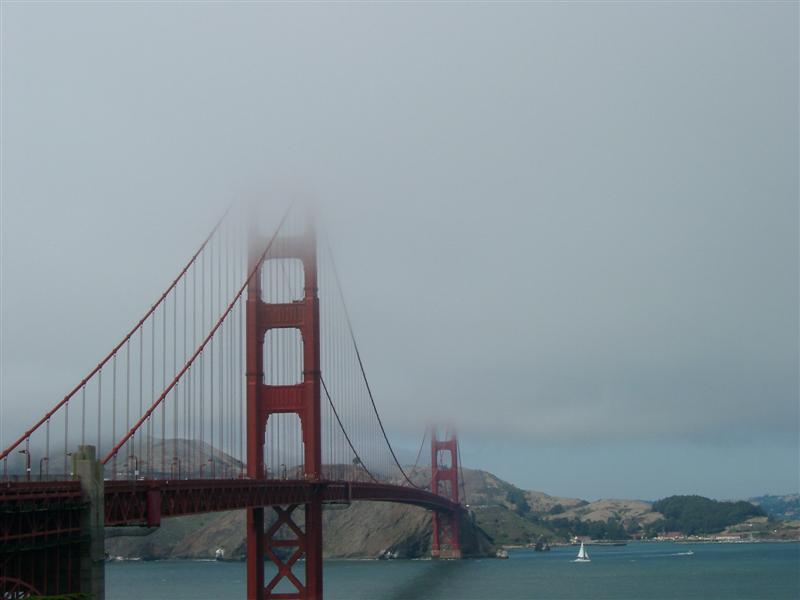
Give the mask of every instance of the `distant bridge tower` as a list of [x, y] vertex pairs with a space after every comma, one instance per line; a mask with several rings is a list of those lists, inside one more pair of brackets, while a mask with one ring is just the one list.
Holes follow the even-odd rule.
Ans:
[[[268, 240], [258, 239], [251, 228], [249, 272], [256, 272], [248, 283], [246, 313], [247, 453], [247, 474], [250, 479], [265, 479], [264, 456], [265, 436], [269, 417], [282, 413], [297, 414], [301, 424], [304, 458], [304, 479], [311, 482], [321, 480], [320, 347], [319, 303], [317, 285], [317, 259], [316, 238], [313, 223], [309, 219], [304, 233], [283, 239], [262, 256]], [[322, 597], [322, 502], [319, 488], [312, 486], [311, 498], [299, 499], [297, 504], [274, 508], [278, 520], [265, 531], [264, 508], [249, 508], [247, 513], [247, 600], [265, 600], [269, 598], [295, 598], [301, 600], [315, 600]], [[264, 343], [267, 332], [273, 329], [295, 329], [299, 331], [303, 347], [303, 363], [302, 380], [295, 385], [266, 385], [264, 377]], [[303, 299], [285, 303], [267, 303], [262, 300], [261, 273], [264, 262], [278, 259], [297, 259], [301, 261], [304, 273]], [[277, 572], [265, 586], [265, 556], [274, 564]], [[293, 519], [293, 513], [302, 503], [306, 510], [302, 529]], [[278, 533], [285, 524], [294, 535], [292, 539], [278, 539]], [[293, 572], [293, 566], [305, 565], [305, 578], [302, 582]], [[288, 580], [294, 591], [278, 590], [278, 585]]]
[[[455, 503], [459, 503], [459, 483], [458, 444], [457, 437], [454, 431], [448, 429], [443, 440], [438, 439], [436, 428], [431, 429], [431, 449], [432, 471], [431, 492], [446, 497]], [[433, 558], [454, 559], [461, 559], [461, 551], [459, 526], [460, 512], [442, 513], [434, 511], [433, 516], [433, 532], [431, 554]]]

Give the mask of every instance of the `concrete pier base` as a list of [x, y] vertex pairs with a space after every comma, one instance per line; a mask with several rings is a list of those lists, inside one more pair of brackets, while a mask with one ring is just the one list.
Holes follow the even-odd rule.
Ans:
[[81, 527], [85, 540], [81, 545], [80, 566], [80, 590], [94, 600], [105, 600], [104, 579], [105, 556], [104, 547], [104, 491], [103, 468], [96, 456], [96, 448], [91, 445], [80, 445], [78, 451], [72, 453], [72, 470], [74, 477], [80, 480], [84, 499], [87, 505], [81, 516]]

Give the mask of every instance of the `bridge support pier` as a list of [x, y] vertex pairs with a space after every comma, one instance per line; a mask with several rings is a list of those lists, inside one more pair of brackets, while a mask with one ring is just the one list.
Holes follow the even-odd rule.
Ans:
[[[304, 523], [302, 527], [295, 521], [295, 511], [302, 505], [272, 506], [277, 518], [265, 532], [264, 508], [248, 508], [248, 553], [248, 600], [260, 600], [264, 598], [291, 598], [299, 600], [318, 600], [322, 598], [322, 496], [316, 493], [311, 503], [305, 504]], [[302, 582], [292, 570], [301, 558], [305, 559], [305, 576]], [[264, 558], [275, 567], [275, 572], [265, 586]]]
[[437, 559], [460, 559], [462, 556], [460, 545], [460, 532], [459, 521], [460, 515], [455, 513], [445, 513], [433, 512], [433, 536], [431, 550], [431, 557]]
[[262, 600], [264, 585], [264, 507], [247, 508], [246, 536], [247, 540], [247, 600]]
[[80, 524], [83, 541], [80, 547], [80, 591], [94, 600], [104, 600], [104, 569], [105, 563], [104, 540], [104, 482], [102, 465], [97, 459], [95, 445], [81, 445], [77, 451], [72, 453], [72, 469], [75, 478], [80, 480], [83, 497], [88, 504], [82, 512]]
[[321, 599], [323, 594], [322, 581], [323, 558], [322, 553], [322, 501], [318, 492], [312, 503], [306, 505], [305, 527], [306, 543], [306, 586], [307, 598]]

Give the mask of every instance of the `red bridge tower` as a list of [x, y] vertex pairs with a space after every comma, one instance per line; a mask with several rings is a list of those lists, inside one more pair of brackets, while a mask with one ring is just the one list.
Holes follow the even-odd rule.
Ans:
[[[304, 450], [304, 478], [312, 482], [321, 480], [320, 347], [319, 304], [317, 285], [317, 259], [315, 231], [310, 219], [303, 234], [284, 239], [262, 256], [267, 240], [251, 240], [250, 272], [256, 271], [248, 283], [246, 313], [247, 449], [247, 474], [250, 479], [265, 479], [264, 450], [267, 422], [271, 415], [282, 413], [295, 413], [300, 420]], [[320, 490], [316, 489], [309, 502], [304, 504], [305, 516], [302, 529], [293, 519], [293, 514], [300, 504], [274, 508], [278, 519], [265, 531], [264, 507], [247, 509], [247, 600], [262, 600], [273, 598], [316, 600], [322, 598], [322, 502]], [[303, 343], [303, 381], [294, 385], [266, 385], [264, 378], [264, 339], [270, 329], [298, 329]], [[304, 273], [304, 299], [288, 303], [264, 303], [261, 291], [261, 270], [264, 262], [275, 259], [300, 259]], [[265, 555], [275, 565], [277, 572], [265, 586]], [[302, 582], [292, 570], [301, 557], [305, 559], [305, 578]], [[277, 533], [285, 525], [294, 533], [293, 539], [277, 539]], [[275, 589], [283, 581], [289, 581], [296, 590], [288, 592]], [[284, 559], [286, 548], [292, 552]]]
[[[433, 493], [446, 497], [455, 503], [459, 503], [459, 487], [458, 442], [455, 433], [449, 429], [445, 434], [445, 440], [439, 440], [436, 429], [432, 427], [431, 435], [432, 484], [431, 489]], [[459, 528], [460, 510], [449, 513], [433, 512], [433, 534], [431, 552], [432, 558], [455, 559], [461, 558], [461, 552]]]

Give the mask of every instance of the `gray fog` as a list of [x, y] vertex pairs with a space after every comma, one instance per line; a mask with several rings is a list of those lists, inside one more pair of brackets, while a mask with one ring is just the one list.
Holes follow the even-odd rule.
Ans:
[[30, 3], [2, 3], [2, 407], [0, 441], [3, 447], [80, 380], [157, 298], [232, 199], [255, 199], [278, 206], [295, 196], [317, 202], [335, 253], [368, 374], [391, 437], [411, 456], [426, 423], [447, 420], [459, 428], [464, 465], [488, 470], [521, 486], [563, 496], [656, 498], [674, 493], [698, 493], [720, 498], [800, 491], [798, 359], [798, 3], [794, 2], [665, 3]]

